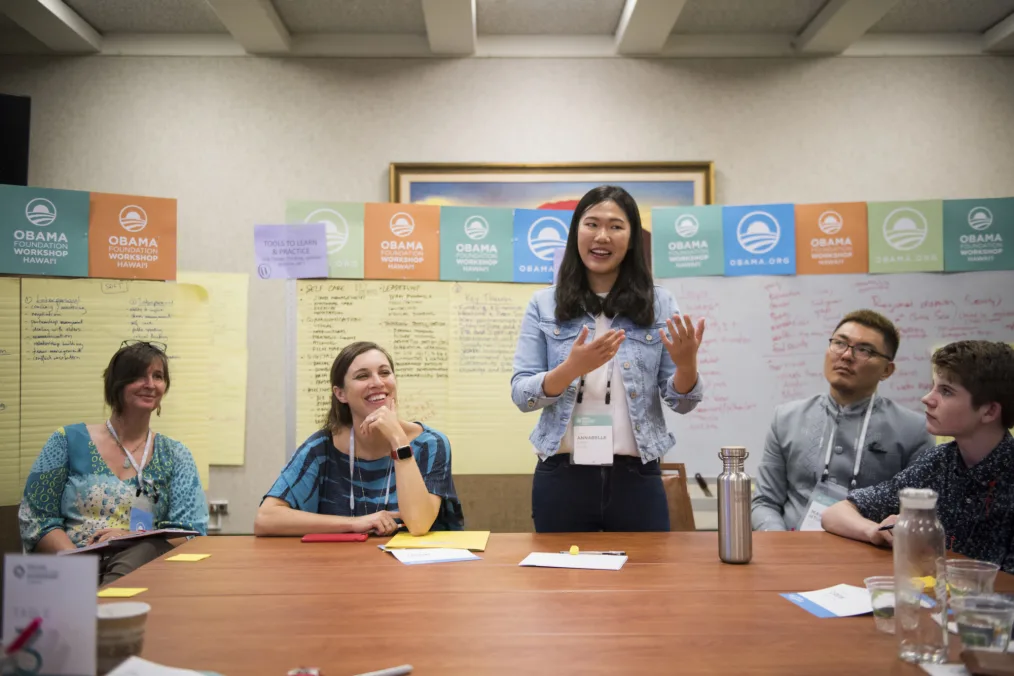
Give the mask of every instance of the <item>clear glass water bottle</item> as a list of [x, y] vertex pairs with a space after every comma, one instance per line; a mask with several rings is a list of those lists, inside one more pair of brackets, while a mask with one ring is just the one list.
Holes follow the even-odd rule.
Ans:
[[723, 470], [717, 479], [719, 555], [723, 562], [741, 564], [749, 563], [752, 557], [751, 501], [752, 497], [751, 478], [746, 472], [744, 466], [748, 454], [745, 446], [722, 447], [719, 457], [723, 460]]
[[940, 620], [947, 617], [946, 564], [945, 532], [936, 514], [937, 493], [931, 490], [909, 488], [899, 491], [901, 510], [893, 532], [894, 541], [893, 545], [896, 606], [895, 623], [901, 660], [916, 663], [943, 663], [947, 660], [948, 636], [946, 622]]

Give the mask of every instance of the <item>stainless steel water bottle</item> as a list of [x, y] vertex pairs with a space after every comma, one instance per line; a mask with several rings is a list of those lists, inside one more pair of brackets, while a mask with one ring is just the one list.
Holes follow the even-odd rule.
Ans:
[[752, 559], [752, 533], [750, 511], [752, 494], [750, 476], [745, 472], [744, 463], [748, 455], [746, 448], [739, 446], [722, 447], [719, 456], [723, 462], [723, 470], [717, 480], [719, 554], [722, 562], [742, 564], [747, 563]]

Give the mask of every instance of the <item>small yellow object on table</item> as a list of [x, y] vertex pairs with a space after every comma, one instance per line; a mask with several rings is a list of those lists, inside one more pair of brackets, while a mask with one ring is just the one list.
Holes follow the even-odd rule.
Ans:
[[97, 596], [100, 598], [129, 598], [144, 592], [147, 591], [147, 588], [121, 588], [113, 587], [98, 591]]
[[569, 550], [570, 555], [578, 555], [579, 553], [579, 547], [576, 545], [572, 545]]

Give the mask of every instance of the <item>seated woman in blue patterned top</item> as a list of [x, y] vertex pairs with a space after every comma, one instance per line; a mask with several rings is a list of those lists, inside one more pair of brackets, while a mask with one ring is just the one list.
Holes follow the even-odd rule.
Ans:
[[355, 342], [342, 349], [331, 367], [331, 408], [323, 428], [308, 438], [297, 450], [263, 500], [255, 520], [256, 536], [292, 536], [313, 533], [365, 533], [384, 536], [393, 534], [400, 527], [396, 520], [401, 519], [412, 534], [420, 535], [432, 530], [462, 530], [463, 522], [462, 510], [453, 485], [450, 443], [444, 434], [422, 423], [402, 421], [397, 415], [397, 389], [392, 358], [384, 349], [372, 342]]
[[[169, 391], [170, 377], [164, 345], [125, 340], [104, 371], [104, 395], [113, 415], [103, 424], [74, 424], [58, 429], [48, 440], [30, 471], [19, 513], [21, 537], [27, 552], [55, 553], [113, 539], [131, 533], [131, 524], [143, 524], [144, 529], [178, 528], [206, 533], [208, 512], [196, 465], [188, 449], [179, 442], [151, 431], [149, 425], [152, 412], [160, 413], [162, 397]], [[100, 563], [101, 584], [107, 584], [166, 552], [183, 540], [169, 541], [159, 538], [148, 538], [106, 557]]]

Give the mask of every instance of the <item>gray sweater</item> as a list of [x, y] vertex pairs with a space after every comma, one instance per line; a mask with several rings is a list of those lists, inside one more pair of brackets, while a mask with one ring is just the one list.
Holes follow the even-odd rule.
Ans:
[[[829, 434], [836, 419], [838, 426], [829, 469], [829, 480], [848, 488], [851, 481], [857, 441], [869, 399], [841, 408], [828, 393], [817, 396], [784, 404], [777, 408], [766, 441], [757, 476], [757, 489], [753, 497], [751, 519], [754, 530], [791, 530], [799, 527], [812, 491], [822, 474]], [[877, 395], [871, 415], [857, 487], [867, 487], [891, 478], [903, 469], [911, 465], [919, 454], [935, 445], [935, 440], [926, 430], [924, 416], [896, 404], [890, 400]]]

